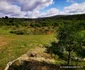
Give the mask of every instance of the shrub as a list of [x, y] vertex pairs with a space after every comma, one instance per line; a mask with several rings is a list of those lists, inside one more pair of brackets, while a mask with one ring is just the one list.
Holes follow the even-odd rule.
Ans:
[[20, 35], [24, 35], [28, 34], [28, 31], [26, 30], [13, 30], [9, 32], [15, 34]]

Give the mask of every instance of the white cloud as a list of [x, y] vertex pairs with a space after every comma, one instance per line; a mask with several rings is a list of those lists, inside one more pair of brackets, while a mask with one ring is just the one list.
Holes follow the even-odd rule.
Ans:
[[10, 15], [5, 14], [0, 12], [0, 17], [3, 17], [7, 15], [8, 16]]
[[6, 15], [10, 17], [25, 17], [30, 18], [28, 17], [32, 18], [45, 17], [56, 15], [58, 15], [65, 14], [63, 15], [74, 14], [78, 14], [85, 13], [85, 2], [81, 3], [82, 4], [74, 3], [75, 0], [67, 0], [67, 2], [71, 2], [73, 3], [69, 6], [63, 8], [65, 9], [62, 11], [58, 10], [60, 9], [54, 8], [49, 9], [45, 12], [41, 12], [41, 10], [49, 6], [54, 3], [53, 0], [0, 0], [0, 17], [6, 16]]
[[49, 5], [53, 4], [53, 0], [13, 0], [15, 1], [11, 0], [5, 0], [11, 4], [17, 4], [21, 6], [21, 10], [24, 11], [31, 11], [35, 9], [39, 10], [49, 6]]
[[[8, 15], [12, 17], [36, 17], [40, 16], [41, 12], [40, 14], [40, 10], [41, 10], [47, 7], [52, 4], [53, 4], [53, 0], [0, 0], [0, 13]], [[4, 7], [4, 5], [5, 5], [5, 6]]]
[[76, 3], [74, 3], [71, 5], [64, 8], [64, 11], [60, 12], [63, 14], [80, 14], [85, 13], [85, 2], [84, 2], [80, 4]]
[[60, 11], [59, 10], [55, 8], [52, 8], [50, 9], [46, 12], [41, 14], [41, 16], [46, 17], [57, 15], [59, 15]]
[[[3, 0], [4, 1], [0, 1], [0, 13], [8, 15], [24, 15], [25, 13], [21, 11], [21, 8], [20, 7], [16, 5], [12, 5], [7, 2]], [[5, 5], [5, 6], [4, 7], [4, 5]]]
[[67, 0], [67, 2], [75, 3], [77, 1], [73, 0]]
[[48, 10], [49, 11], [43, 12], [41, 14], [41, 12], [37, 10], [31, 11], [33, 12], [28, 11], [27, 15], [25, 15], [31, 18], [36, 18], [43, 17], [47, 17], [55, 15], [58, 15], [59, 14], [59, 10], [55, 8], [52, 8]]
[[39, 18], [37, 17], [41, 16], [41, 12], [37, 10], [32, 10], [34, 11], [29, 12], [31, 11], [28, 11], [25, 17], [34, 18]]

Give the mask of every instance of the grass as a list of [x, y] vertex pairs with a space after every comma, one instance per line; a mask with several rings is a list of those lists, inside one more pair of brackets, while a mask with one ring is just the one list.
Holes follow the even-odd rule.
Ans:
[[28, 51], [30, 50], [28, 49], [32, 49], [31, 48], [39, 46], [40, 44], [45, 45], [43, 44], [48, 44], [54, 40], [55, 39], [54, 35], [17, 35], [11, 34], [9, 33], [10, 29], [7, 29], [2, 27], [1, 29], [0, 27], [0, 68], [3, 69], [9, 61], [11, 61], [17, 58]]
[[[6, 27], [5, 29], [5, 27], [1, 27], [0, 30], [0, 69], [3, 70], [6, 66], [6, 65], [8, 62], [13, 60], [19, 57], [25, 53], [26, 53], [30, 50], [28, 49], [31, 49], [35, 47], [39, 47], [41, 45], [47, 45], [51, 43], [51, 42], [55, 40], [55, 38], [54, 34], [48, 35], [19, 35], [11, 34], [10, 31], [10, 27]], [[65, 64], [66, 62], [62, 60], [56, 59], [55, 65], [56, 63], [56, 65]], [[80, 66], [85, 65], [85, 62], [78, 62], [78, 66], [79, 64]], [[75, 62], [70, 63], [73, 65], [75, 65]]]

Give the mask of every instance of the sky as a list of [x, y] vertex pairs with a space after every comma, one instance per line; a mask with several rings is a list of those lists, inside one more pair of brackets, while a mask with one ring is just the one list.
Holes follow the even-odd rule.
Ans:
[[84, 14], [85, 12], [85, 0], [0, 0], [0, 17], [8, 16], [9, 17], [25, 18], [35, 18], [48, 17], [58, 15], [67, 15], [80, 14]]

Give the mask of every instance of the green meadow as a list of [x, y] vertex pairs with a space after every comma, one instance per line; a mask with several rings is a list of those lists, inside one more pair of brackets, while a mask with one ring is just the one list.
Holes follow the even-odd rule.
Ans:
[[55, 38], [54, 34], [48, 35], [17, 35], [9, 33], [10, 30], [8, 29], [9, 30], [5, 29], [4, 28], [3, 26], [1, 29], [0, 27], [0, 68], [4, 68], [8, 62], [13, 60], [19, 57], [23, 54], [27, 53], [28, 50], [32, 48], [42, 46], [40, 45], [44, 45], [51, 44], [49, 43], [55, 40]]

